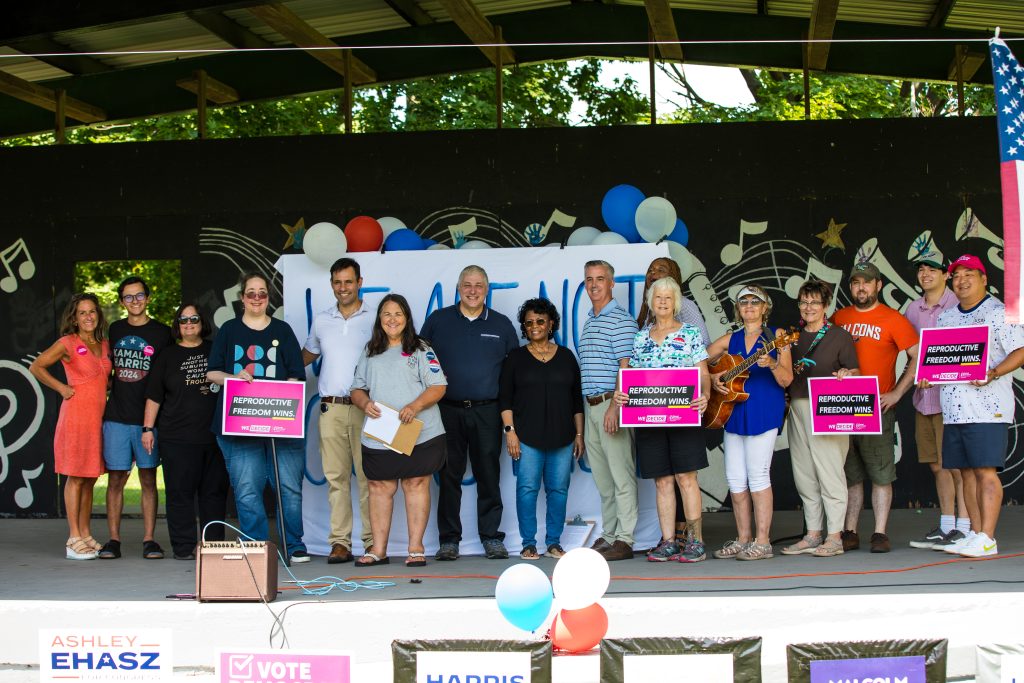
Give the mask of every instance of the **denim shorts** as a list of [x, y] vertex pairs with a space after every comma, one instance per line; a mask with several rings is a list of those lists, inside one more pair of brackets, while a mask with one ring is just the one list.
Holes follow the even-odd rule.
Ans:
[[155, 468], [159, 466], [160, 462], [157, 440], [154, 438], [154, 445], [152, 454], [146, 452], [141, 443], [142, 429], [141, 425], [131, 425], [110, 421], [104, 421], [102, 426], [103, 448], [104, 461], [108, 470], [115, 471], [131, 471], [134, 462], [138, 468]]
[[1003, 469], [1007, 454], [1009, 423], [974, 423], [972, 424], [945, 424], [943, 429], [942, 452], [942, 465], [944, 469], [986, 468], [991, 467], [999, 471]]

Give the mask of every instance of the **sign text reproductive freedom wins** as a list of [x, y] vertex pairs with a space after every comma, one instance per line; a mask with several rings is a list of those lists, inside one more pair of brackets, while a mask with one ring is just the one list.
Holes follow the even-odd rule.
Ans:
[[696, 368], [663, 368], [659, 369], [620, 369], [620, 382], [622, 390], [628, 395], [628, 403], [620, 408], [620, 424], [625, 427], [668, 426], [698, 426], [701, 422], [701, 413], [692, 407], [693, 400], [700, 395], [700, 370]]
[[985, 381], [987, 373], [990, 331], [988, 325], [939, 328], [924, 328], [921, 332], [915, 382], [925, 380], [932, 384], [978, 381]]
[[292, 438], [303, 438], [305, 422], [304, 417], [304, 382], [257, 380], [250, 382], [229, 378], [224, 381], [223, 429], [224, 435], [245, 436], [262, 436]]

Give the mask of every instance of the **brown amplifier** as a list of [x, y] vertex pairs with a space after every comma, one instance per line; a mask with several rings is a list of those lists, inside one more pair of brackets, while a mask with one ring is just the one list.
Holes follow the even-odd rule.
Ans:
[[196, 597], [197, 601], [248, 602], [273, 601], [277, 598], [278, 556], [276, 546], [270, 541], [248, 541], [241, 543], [233, 542], [203, 542], [198, 547], [196, 570]]

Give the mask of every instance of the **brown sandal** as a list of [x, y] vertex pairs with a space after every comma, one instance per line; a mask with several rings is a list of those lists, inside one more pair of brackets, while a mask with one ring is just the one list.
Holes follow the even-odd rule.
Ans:
[[798, 543], [784, 547], [781, 551], [783, 555], [815, 554], [817, 548], [822, 545], [822, 541], [821, 537], [804, 536]]

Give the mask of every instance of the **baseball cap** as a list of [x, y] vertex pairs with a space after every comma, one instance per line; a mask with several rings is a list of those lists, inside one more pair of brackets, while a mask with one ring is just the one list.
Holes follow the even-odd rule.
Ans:
[[912, 265], [915, 269], [922, 265], [925, 265], [939, 270], [943, 270], [943, 266], [940, 260], [925, 257], [912, 261]]
[[881, 280], [882, 276], [880, 270], [873, 264], [869, 262], [860, 262], [855, 264], [851, 272], [849, 280], [852, 281], [854, 278], [859, 277], [869, 280]]
[[959, 267], [963, 267], [980, 271], [982, 273], [988, 275], [984, 265], [979, 257], [968, 254], [964, 254], [949, 264], [948, 273], [951, 274]]
[[743, 298], [744, 296], [749, 295], [765, 303], [770, 303], [770, 297], [759, 291], [745, 286], [736, 296], [737, 301]]

